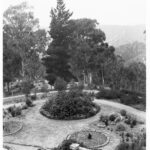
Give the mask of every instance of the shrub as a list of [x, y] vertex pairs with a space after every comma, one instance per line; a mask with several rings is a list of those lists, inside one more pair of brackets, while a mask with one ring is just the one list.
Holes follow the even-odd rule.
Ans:
[[35, 95], [31, 95], [31, 100], [36, 100], [37, 98], [37, 96]]
[[62, 80], [64, 79], [58, 78], [57, 78], [54, 84], [54, 88], [59, 91], [66, 90], [67, 85], [66, 81]]
[[125, 131], [126, 129], [126, 127], [122, 124], [118, 124], [116, 128], [116, 131]]
[[27, 97], [26, 101], [26, 105], [29, 107], [33, 107], [33, 103], [31, 99], [28, 97]]
[[109, 120], [109, 117], [106, 115], [100, 115], [100, 121], [102, 122], [106, 122], [104, 121]]
[[[87, 95], [80, 91], [73, 90], [68, 92], [63, 91], [59, 92], [58, 93], [55, 97], [51, 98], [43, 105], [42, 109], [50, 114], [49, 116], [50, 118], [59, 119], [77, 119], [86, 118], [94, 115], [98, 112], [100, 108], [94, 103], [92, 101], [91, 97]], [[42, 111], [41, 112], [42, 114]]]
[[126, 116], [127, 115], [126, 110], [122, 109], [121, 111], [120, 109], [120, 113], [122, 116]]
[[111, 114], [109, 117], [110, 122], [111, 121], [115, 121], [116, 117], [115, 114]]
[[98, 93], [96, 94], [96, 98], [101, 99], [99, 98], [110, 99], [117, 99], [121, 97], [121, 95], [120, 91], [114, 90], [106, 90], [104, 89], [102, 90]]
[[22, 111], [23, 110], [19, 107], [13, 106], [8, 108], [8, 112], [10, 113], [12, 117], [17, 117], [15, 116], [21, 115]]
[[137, 125], [137, 121], [136, 118], [129, 115], [126, 117], [126, 120], [124, 122], [129, 125], [130, 125], [131, 129], [132, 128]]

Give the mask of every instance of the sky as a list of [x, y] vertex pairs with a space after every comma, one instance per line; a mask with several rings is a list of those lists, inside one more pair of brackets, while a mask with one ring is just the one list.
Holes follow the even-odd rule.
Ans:
[[[74, 13], [73, 14], [72, 18], [76, 19], [79, 18], [87, 18], [96, 19], [100, 24], [101, 25], [132, 25], [145, 24], [146, 16], [146, 0], [64, 0], [67, 9]], [[46, 29], [49, 25], [50, 21], [50, 10], [51, 8], [56, 6], [56, 0], [26, 0], [27, 1], [29, 5], [33, 6], [34, 8], [33, 10], [36, 17], [39, 18], [40, 23], [41, 27], [45, 27]], [[3, 0], [3, 11], [7, 9], [10, 5], [15, 5], [20, 3], [24, 1], [24, 0]]]

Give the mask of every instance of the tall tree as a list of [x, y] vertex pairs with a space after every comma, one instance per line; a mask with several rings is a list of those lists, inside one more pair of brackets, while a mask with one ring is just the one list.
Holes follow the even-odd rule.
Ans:
[[43, 63], [46, 67], [46, 71], [47, 75], [46, 78], [49, 82], [52, 86], [53, 85], [57, 77], [63, 78], [64, 80], [69, 81], [72, 77], [72, 75], [69, 69], [70, 69], [70, 67], [68, 63], [69, 59], [69, 55], [68, 53], [70, 42], [72, 35], [72, 26], [70, 26], [71, 22], [70, 20], [69, 20], [72, 14], [68, 11], [70, 10], [66, 10], [63, 0], [57, 0], [57, 4], [56, 8], [52, 9], [51, 12], [51, 17], [52, 19], [50, 25], [50, 31], [49, 33], [52, 39], [52, 41], [49, 46], [47, 52], [47, 56], [43, 59]]
[[[18, 53], [21, 58], [21, 73], [23, 78], [24, 78], [28, 77], [26, 76], [27, 68], [28, 70], [30, 64], [28, 59], [31, 53], [32, 54], [36, 54], [44, 50], [45, 50], [46, 45], [44, 41], [46, 38], [46, 32], [42, 31], [44, 30], [39, 31], [39, 23], [38, 19], [34, 18], [33, 12], [32, 12], [30, 7], [28, 7], [27, 3], [24, 2], [18, 5], [9, 7], [4, 13], [4, 23], [3, 32], [5, 32], [5, 34], [9, 35], [9, 43], [11, 48], [10, 50], [15, 52]], [[35, 53], [31, 52], [33, 51], [37, 51]]]

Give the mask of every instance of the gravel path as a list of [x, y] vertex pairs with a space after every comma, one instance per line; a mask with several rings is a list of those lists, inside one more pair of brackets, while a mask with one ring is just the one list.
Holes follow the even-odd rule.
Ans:
[[[50, 148], [58, 146], [66, 137], [67, 135], [72, 133], [86, 128], [91, 123], [97, 120], [98, 120], [100, 111], [96, 116], [86, 119], [69, 121], [65, 121], [55, 120], [49, 119], [41, 115], [39, 112], [40, 107], [43, 105], [44, 100], [40, 100], [36, 102], [36, 106], [28, 109], [25, 115], [22, 119], [22, 121], [24, 125], [22, 130], [16, 134], [9, 136], [4, 137], [4, 142], [9, 142], [23, 144], [37, 146], [45, 147], [46, 148]], [[140, 111], [135, 109], [128, 106], [113, 102], [104, 100], [94, 100], [97, 104], [102, 106], [102, 112], [104, 111], [109, 113], [113, 111], [115, 111], [119, 109], [124, 109], [128, 112], [133, 114], [143, 121], [145, 121], [145, 112]], [[12, 145], [14, 146], [16, 150], [37, 150], [37, 148], [33, 147], [28, 147]], [[113, 150], [111, 149], [106, 149], [109, 150]]]

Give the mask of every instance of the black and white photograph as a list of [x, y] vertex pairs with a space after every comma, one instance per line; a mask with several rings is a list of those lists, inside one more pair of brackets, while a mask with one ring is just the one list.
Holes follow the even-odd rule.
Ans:
[[2, 122], [1, 126], [2, 130], [2, 141], [0, 149], [5, 150], [148, 150], [147, 129], [147, 110], [148, 106], [147, 89], [147, 54], [147, 35], [146, 0], [44, 0], [3, 0], [2, 9], [2, 21], [1, 32], [2, 36], [1, 65], [2, 66], [1, 73], [2, 80], [1, 84]]

